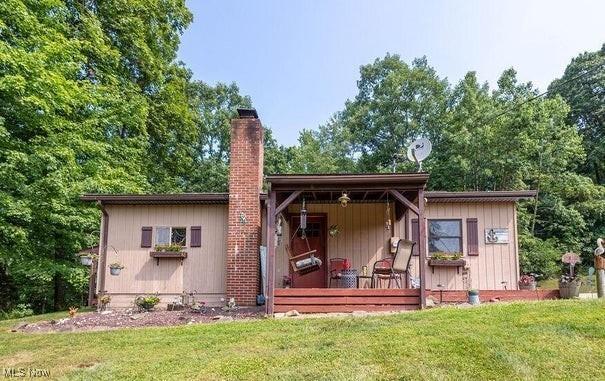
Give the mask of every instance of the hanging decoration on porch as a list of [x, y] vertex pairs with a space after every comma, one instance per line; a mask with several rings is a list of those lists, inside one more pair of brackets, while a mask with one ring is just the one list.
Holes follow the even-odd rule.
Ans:
[[303, 198], [302, 207], [301, 206], [300, 217], [300, 228], [302, 231], [303, 236], [307, 227], [307, 215], [306, 202], [305, 198]]
[[328, 230], [330, 237], [336, 237], [339, 233], [339, 228], [337, 224], [334, 224], [330, 226]]
[[387, 194], [386, 204], [385, 219], [385, 229], [388, 231], [390, 231], [392, 225], [391, 216], [390, 205], [388, 193]]
[[346, 192], [347, 191], [343, 191], [341, 196], [338, 199], [338, 200], [343, 208], [347, 206], [348, 202], [352, 201], [351, 200], [348, 196]]

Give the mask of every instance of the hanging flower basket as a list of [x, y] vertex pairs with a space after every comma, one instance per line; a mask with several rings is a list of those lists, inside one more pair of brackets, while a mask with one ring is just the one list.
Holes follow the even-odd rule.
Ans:
[[121, 271], [124, 267], [119, 263], [113, 263], [109, 265], [110, 269], [110, 274], [114, 276], [116, 276], [120, 275]]
[[91, 266], [93, 261], [93, 258], [89, 256], [81, 256], [80, 259], [81, 264], [85, 266]]

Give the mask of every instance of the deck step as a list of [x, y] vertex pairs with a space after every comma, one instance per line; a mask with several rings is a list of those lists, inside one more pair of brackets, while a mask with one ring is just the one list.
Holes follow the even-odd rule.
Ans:
[[420, 308], [420, 289], [332, 289], [310, 288], [296, 288], [292, 289], [275, 289], [274, 312], [286, 312], [292, 310], [296, 310], [301, 313], [319, 313], [365, 311], [371, 312], [376, 311], [391, 311], [416, 310]]

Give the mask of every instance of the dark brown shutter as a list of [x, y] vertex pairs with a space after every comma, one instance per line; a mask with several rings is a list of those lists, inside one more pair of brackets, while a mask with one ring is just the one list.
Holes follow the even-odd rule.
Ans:
[[201, 226], [192, 226], [191, 229], [190, 247], [201, 247]]
[[413, 250], [412, 254], [415, 255], [419, 255], [419, 220], [417, 219], [412, 219], [411, 222], [411, 240], [416, 243], [413, 248]]
[[470, 256], [475, 256], [479, 255], [479, 249], [478, 224], [478, 220], [475, 218], [469, 218], [466, 220], [467, 230], [467, 254]]
[[141, 243], [141, 247], [144, 248], [150, 248], [152, 245], [152, 227], [142, 227]]

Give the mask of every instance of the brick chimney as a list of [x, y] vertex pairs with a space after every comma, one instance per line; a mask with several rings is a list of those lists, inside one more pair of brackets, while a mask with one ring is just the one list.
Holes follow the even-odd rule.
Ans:
[[264, 135], [261, 123], [255, 110], [251, 109], [238, 109], [239, 118], [232, 120], [231, 125], [231, 139], [229, 189], [229, 199], [227, 249], [227, 272], [226, 293], [228, 298], [235, 298], [237, 305], [255, 305], [259, 287], [259, 246], [261, 242], [261, 206], [259, 196], [263, 183], [263, 164], [264, 156], [263, 143]]

